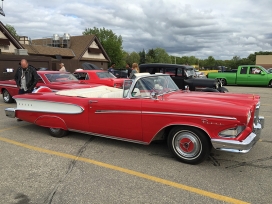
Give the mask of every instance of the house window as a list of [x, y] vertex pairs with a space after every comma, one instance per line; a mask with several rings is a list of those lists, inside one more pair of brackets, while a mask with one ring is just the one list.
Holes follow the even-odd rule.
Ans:
[[101, 65], [103, 65], [103, 62], [101, 62]]
[[8, 45], [4, 45], [4, 50], [9, 50], [9, 46]]

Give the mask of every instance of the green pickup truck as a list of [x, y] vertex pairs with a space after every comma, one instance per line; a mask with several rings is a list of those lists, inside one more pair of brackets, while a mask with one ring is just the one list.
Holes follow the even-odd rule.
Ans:
[[255, 86], [253, 85], [260, 86], [268, 86], [272, 87], [272, 73], [269, 73], [266, 69], [261, 66], [253, 65], [242, 65], [238, 67], [237, 71], [220, 72], [216, 73], [208, 73], [207, 77], [212, 79], [216, 79], [222, 83], [222, 85], [228, 85], [226, 84], [233, 85], [248, 85]]

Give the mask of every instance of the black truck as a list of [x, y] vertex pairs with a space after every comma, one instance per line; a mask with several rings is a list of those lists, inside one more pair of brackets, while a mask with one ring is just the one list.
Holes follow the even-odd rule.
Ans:
[[185, 90], [187, 85], [190, 91], [216, 92], [228, 92], [228, 90], [224, 87], [222, 85], [219, 81], [215, 79], [201, 78], [197, 78], [194, 67], [187, 65], [174, 64], [156, 63], [151, 63], [149, 64], [142, 64], [139, 66], [140, 70], [140, 73], [149, 72], [150, 74], [161, 73], [169, 74], [173, 80], [177, 85], [180, 89]]

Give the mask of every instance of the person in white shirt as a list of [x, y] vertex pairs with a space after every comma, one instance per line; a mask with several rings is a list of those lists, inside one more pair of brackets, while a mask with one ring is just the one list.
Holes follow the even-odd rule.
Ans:
[[59, 64], [61, 68], [60, 67], [59, 71], [66, 72], [66, 70], [64, 66], [64, 63], [61, 63]]

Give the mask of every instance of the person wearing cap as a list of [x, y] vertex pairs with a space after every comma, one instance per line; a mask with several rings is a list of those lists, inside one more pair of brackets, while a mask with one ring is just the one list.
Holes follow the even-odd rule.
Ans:
[[61, 63], [59, 64], [61, 68], [60, 67], [59, 71], [66, 72], [66, 70], [64, 66], [64, 63]]

